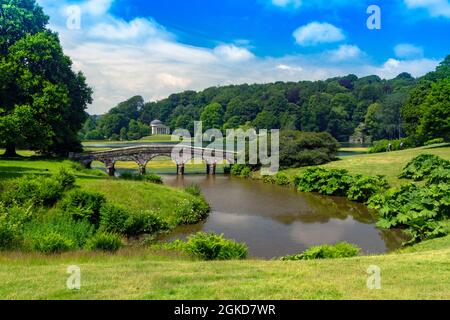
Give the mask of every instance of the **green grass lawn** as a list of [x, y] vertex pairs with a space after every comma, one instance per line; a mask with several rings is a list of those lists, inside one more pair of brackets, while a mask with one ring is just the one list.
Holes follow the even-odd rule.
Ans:
[[[391, 254], [332, 260], [287, 262], [258, 260], [203, 262], [175, 253], [140, 247], [127, 247], [114, 254], [79, 252], [48, 256], [39, 254], [6, 252], [0, 254], [0, 298], [5, 299], [450, 299], [450, 236], [427, 241]], [[110, 198], [136, 208], [155, 206], [170, 215], [170, 207], [164, 207], [168, 201], [184, 194], [166, 187], [154, 185], [141, 189], [141, 182], [127, 182], [81, 173], [78, 182], [82, 187], [103, 192]], [[422, 148], [389, 153], [351, 156], [325, 166], [348, 169], [351, 173], [384, 174], [393, 185], [401, 183], [396, 177], [404, 165], [418, 153], [433, 153], [450, 160], [450, 146], [432, 149]], [[0, 179], [31, 173], [48, 174], [67, 164], [61, 160], [47, 160], [36, 158], [26, 158], [21, 160], [0, 160]], [[67, 269], [71, 264], [81, 267], [81, 291], [66, 290]], [[368, 278], [367, 269], [371, 264], [381, 267], [381, 290], [369, 290], [365, 284]], [[292, 175], [302, 170], [287, 170]]]
[[[85, 253], [71, 253], [55, 256], [49, 256], [32, 254], [6, 253], [0, 255], [0, 298], [5, 299], [450, 299], [450, 237], [431, 241], [439, 241], [439, 245], [431, 245], [434, 249], [427, 252], [423, 247], [412, 253], [382, 255], [332, 260], [288, 262], [252, 260], [220, 262], [209, 262], [195, 261], [185, 257], [163, 252], [156, 252], [149, 249], [123, 249], [114, 255]], [[67, 277], [66, 270], [69, 265], [78, 265], [81, 269], [81, 291], [69, 291], [65, 286]], [[381, 290], [369, 290], [365, 284], [368, 278], [367, 269], [371, 264], [381, 267]]]
[[[386, 153], [366, 154], [343, 157], [341, 160], [329, 163], [323, 166], [326, 168], [345, 169], [354, 174], [377, 175], [384, 175], [392, 186], [397, 186], [411, 181], [398, 179], [398, 176], [406, 164], [412, 159], [418, 155], [424, 153], [437, 155], [445, 159], [450, 160], [450, 146], [444, 145], [445, 146], [433, 147], [424, 147]], [[293, 176], [300, 173], [306, 169], [304, 167], [299, 169], [289, 169], [284, 171], [290, 176]]]

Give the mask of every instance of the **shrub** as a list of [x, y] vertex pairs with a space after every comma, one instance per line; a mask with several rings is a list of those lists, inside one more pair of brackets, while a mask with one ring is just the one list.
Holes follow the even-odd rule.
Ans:
[[308, 249], [300, 254], [287, 256], [280, 259], [286, 261], [306, 260], [321, 259], [327, 259], [344, 258], [353, 257], [358, 255], [361, 249], [355, 245], [345, 242], [341, 242], [334, 245], [327, 245], [315, 246]]
[[123, 246], [122, 239], [117, 235], [112, 233], [102, 232], [98, 232], [91, 238], [87, 242], [85, 248], [88, 250], [98, 250], [115, 252]]
[[23, 227], [26, 222], [31, 218], [31, 214], [30, 209], [32, 208], [27, 209], [19, 207], [15, 207], [7, 208], [0, 202], [0, 250], [9, 249], [15, 248], [20, 246], [22, 240], [23, 234]]
[[201, 196], [202, 194], [201, 188], [196, 184], [190, 184], [189, 186], [185, 187], [185, 191], [190, 194], [197, 197]]
[[314, 165], [318, 165], [326, 163], [335, 159], [339, 148], [339, 143], [328, 133], [317, 133], [303, 132], [291, 130], [283, 130], [280, 135], [280, 166], [283, 168], [289, 168]]
[[127, 172], [125, 172], [120, 175], [120, 179], [126, 180], [139, 181], [143, 181], [158, 184], [163, 184], [163, 180], [162, 179], [159, 175], [152, 173], [147, 174], [143, 175], [138, 175]]
[[433, 139], [428, 141], [424, 143], [425, 146], [429, 146], [435, 144], [441, 144], [445, 142], [446, 141], [442, 138], [435, 138], [437, 139]]
[[198, 197], [193, 199], [186, 199], [182, 201], [177, 205], [175, 210], [176, 222], [178, 224], [195, 224], [207, 218], [210, 211], [210, 205], [202, 198]]
[[282, 172], [279, 172], [275, 175], [274, 180], [277, 185], [281, 185], [283, 186], [292, 184], [290, 179], [286, 174]]
[[71, 170], [82, 173], [87, 175], [102, 176], [107, 176], [107, 173], [103, 171], [96, 169], [88, 169], [83, 167], [80, 163], [68, 160], [66, 160], [62, 163], [69, 166]]
[[383, 176], [377, 176], [375, 177], [369, 176], [358, 175], [354, 177], [350, 187], [347, 192], [347, 196], [350, 200], [360, 202], [366, 202], [374, 195], [387, 189], [389, 185]]
[[245, 259], [248, 253], [248, 249], [246, 245], [242, 243], [238, 243], [232, 240], [225, 239], [223, 235], [217, 235], [213, 233], [208, 233], [200, 232], [196, 234], [189, 236], [183, 249], [188, 253], [203, 260], [222, 260]]
[[158, 216], [155, 212], [151, 211], [139, 211], [141, 212], [134, 213], [130, 215], [127, 221], [126, 230], [126, 234], [130, 236], [145, 234], [152, 234], [169, 229], [169, 226], [165, 220]]
[[66, 169], [67, 168], [62, 167], [57, 174], [54, 175], [54, 177], [60, 184], [64, 190], [68, 190], [73, 188], [75, 184], [76, 179], [74, 175]]
[[162, 177], [156, 174], [152, 173], [147, 173], [149, 174], [143, 175], [144, 181], [146, 181], [152, 183], [159, 184], [163, 184], [163, 181]]
[[248, 178], [250, 175], [253, 169], [248, 166], [243, 164], [233, 164], [231, 167], [231, 171], [230, 171], [232, 175], [237, 176], [244, 178]]
[[115, 204], [107, 203], [101, 207], [100, 214], [100, 228], [105, 231], [121, 234], [127, 234], [128, 223], [128, 219], [131, 215], [129, 211], [123, 207]]
[[[403, 149], [414, 147], [414, 145], [411, 141], [410, 139], [406, 138], [398, 140], [382, 140], [374, 142], [372, 146], [369, 150], [368, 152], [371, 153], [379, 153], [391, 151], [395, 151]], [[391, 144], [391, 147], [389, 151], [389, 148], [389, 144]], [[400, 147], [403, 142], [403, 148]]]
[[244, 167], [240, 174], [240, 177], [243, 178], [249, 178], [251, 174], [252, 170], [251, 168], [246, 166], [247, 167]]
[[64, 236], [60, 234], [55, 232], [51, 232], [51, 233], [39, 236], [33, 239], [32, 244], [32, 249], [40, 252], [47, 253], [58, 253], [74, 249], [75, 245], [71, 240]]
[[107, 204], [102, 207], [100, 225], [101, 230], [123, 235], [132, 236], [143, 234], [151, 234], [163, 230], [167, 230], [169, 227], [165, 220], [159, 217], [158, 215], [151, 211], [132, 212], [120, 206], [113, 204]]
[[68, 193], [62, 201], [60, 205], [61, 209], [70, 214], [73, 218], [77, 220], [81, 220], [85, 219], [94, 225], [98, 226], [100, 221], [100, 212], [101, 208], [106, 202], [106, 198], [103, 194], [95, 192], [86, 191], [78, 189], [75, 189]]
[[309, 168], [301, 175], [296, 177], [294, 182], [300, 192], [316, 192], [328, 195], [345, 196], [352, 183], [352, 178], [346, 170], [315, 168]]
[[26, 246], [31, 247], [31, 249], [36, 249], [37, 244], [48, 235], [53, 233], [60, 235], [71, 242], [71, 249], [79, 249], [84, 246], [88, 238], [93, 235], [96, 228], [87, 221], [76, 221], [69, 216], [59, 212], [52, 212], [37, 219], [35, 219], [26, 224], [24, 228], [24, 239]]
[[48, 177], [27, 176], [13, 180], [3, 185], [3, 191], [0, 196], [0, 199], [6, 206], [23, 205], [31, 204], [35, 206], [53, 206], [62, 196], [64, 191], [71, 188], [73, 185], [73, 176], [65, 170], [61, 170], [58, 174]]
[[438, 184], [442, 183], [446, 184], [450, 184], [450, 169], [447, 169], [440, 168], [433, 170], [428, 179], [427, 184], [428, 186], [434, 184]]
[[397, 227], [402, 228], [406, 228], [413, 238], [407, 243], [415, 243], [426, 239], [430, 239], [445, 235], [448, 231], [443, 222], [450, 217], [450, 186], [446, 184], [431, 185], [426, 187], [420, 187], [412, 184], [402, 186], [398, 189], [391, 189], [382, 194], [377, 194], [369, 200], [369, 207], [378, 210], [380, 216], [377, 224], [378, 227], [387, 229]]
[[409, 179], [413, 179], [415, 181], [420, 181], [426, 178], [435, 170], [441, 168], [446, 169], [450, 169], [450, 161], [441, 158], [435, 155], [427, 154], [421, 154], [410, 161], [404, 168], [399, 178]]

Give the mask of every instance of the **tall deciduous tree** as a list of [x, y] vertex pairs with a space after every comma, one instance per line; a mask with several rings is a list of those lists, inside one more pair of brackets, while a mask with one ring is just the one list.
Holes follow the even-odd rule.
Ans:
[[418, 133], [426, 139], [442, 138], [449, 142], [450, 138], [450, 78], [440, 80], [432, 86], [431, 90], [426, 99], [422, 107], [423, 113], [418, 129]]
[[87, 117], [85, 110], [88, 103], [92, 102], [92, 91], [87, 85], [83, 74], [73, 72], [71, 59], [64, 54], [57, 34], [45, 29], [48, 19], [34, 0], [22, 1], [0, 1], [1, 8], [0, 17], [0, 71], [1, 75], [0, 98], [0, 144], [6, 145], [6, 155], [15, 155], [15, 147], [25, 147], [47, 153], [63, 153], [82, 148], [77, 135]]

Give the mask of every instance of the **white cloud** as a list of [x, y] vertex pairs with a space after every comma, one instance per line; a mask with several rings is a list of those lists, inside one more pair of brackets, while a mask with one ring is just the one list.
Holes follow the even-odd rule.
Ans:
[[157, 75], [157, 78], [164, 84], [175, 88], [182, 89], [187, 88], [188, 86], [191, 82], [191, 80], [180, 77], [175, 76], [167, 73], [161, 73]]
[[298, 66], [292, 66], [284, 64], [280, 64], [276, 66], [276, 69], [288, 72], [291, 73], [300, 72], [304, 71], [302, 70], [304, 69]]
[[340, 41], [346, 38], [345, 37], [342, 30], [329, 23], [312, 22], [304, 26], [300, 27], [294, 31], [293, 35], [299, 45], [305, 46], [309, 46], [316, 45], [322, 43], [330, 43]]
[[383, 78], [389, 79], [394, 77], [403, 72], [409, 72], [412, 76], [417, 77], [424, 75], [426, 73], [435, 69], [439, 62], [438, 60], [428, 59], [424, 58], [420, 59], [408, 60], [399, 60], [392, 58], [390, 58], [382, 65], [380, 67], [368, 66], [364, 68], [368, 74], [376, 74]]
[[338, 49], [328, 51], [328, 54], [330, 58], [334, 61], [342, 61], [351, 59], [355, 59], [361, 57], [363, 53], [358, 46], [354, 45], [340, 45]]
[[[87, 78], [88, 84], [94, 88], [94, 103], [87, 111], [92, 114], [101, 114], [123, 101], [134, 95], [142, 95], [146, 101], [162, 99], [173, 93], [185, 90], [201, 90], [212, 86], [248, 83], [265, 83], [277, 81], [317, 80], [352, 73], [360, 76], [375, 74], [388, 78], [395, 77], [398, 73], [406, 71], [416, 76], [422, 75], [431, 70], [438, 64], [437, 60], [418, 59], [414, 60], [389, 60], [381, 65], [374, 65], [356, 46], [344, 45], [335, 50], [314, 54], [301, 54], [274, 58], [255, 56], [248, 48], [248, 42], [236, 42], [232, 44], [222, 44], [214, 48], [192, 46], [177, 41], [176, 37], [152, 20], [139, 18], [126, 22], [107, 13], [98, 16], [82, 15], [82, 30], [67, 30], [66, 25], [66, 16], [62, 8], [68, 4], [64, 1], [39, 0], [51, 18], [51, 28], [59, 33], [65, 51], [74, 61], [74, 69], [83, 71]], [[356, 58], [359, 63], [348, 63]]]
[[271, 3], [276, 6], [285, 8], [286, 7], [293, 6], [291, 7], [297, 8], [301, 6], [302, 5], [302, 1], [300, 0], [271, 0]]
[[450, 18], [450, 4], [448, 0], [404, 0], [407, 7], [411, 9], [426, 9], [432, 17], [445, 17]]
[[220, 45], [215, 48], [214, 49], [214, 53], [219, 57], [232, 62], [245, 61], [254, 58], [254, 56], [248, 49], [235, 46], [236, 45]]
[[395, 56], [401, 59], [409, 59], [422, 58], [423, 56], [423, 48], [410, 44], [404, 43], [405, 44], [400, 44], [394, 47]]
[[93, 37], [106, 39], [111, 40], [128, 40], [139, 39], [158, 36], [163, 33], [162, 29], [158, 27], [156, 23], [143, 18], [137, 18], [129, 22], [121, 20], [113, 20], [109, 22], [105, 23], [100, 23], [93, 26], [89, 31], [89, 35]]
[[89, 14], [94, 16], [98, 16], [106, 14], [109, 10], [114, 0], [88, 0], [90, 1], [86, 1], [80, 6], [83, 14]]

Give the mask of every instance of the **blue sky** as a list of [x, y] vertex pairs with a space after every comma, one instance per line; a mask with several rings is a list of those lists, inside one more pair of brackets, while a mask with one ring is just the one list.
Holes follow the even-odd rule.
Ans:
[[[89, 109], [89, 113], [103, 113], [119, 102], [137, 94], [143, 95], [146, 100], [162, 99], [172, 93], [190, 89], [199, 90], [210, 86], [245, 83], [263, 83], [277, 81], [315, 80], [352, 73], [362, 76], [374, 73], [384, 78], [391, 78], [404, 71], [420, 76], [433, 69], [450, 51], [450, 5], [448, 0], [360, 0], [224, 0], [220, 1], [200, 0], [166, 0], [162, 1], [126, 0], [92, 0], [74, 1], [37, 0], [51, 17], [51, 28], [59, 32], [65, 50], [74, 60], [74, 68], [82, 70], [95, 90], [94, 103]], [[381, 10], [381, 30], [369, 30], [366, 25], [368, 5], [378, 5]], [[79, 10], [80, 29], [69, 20], [74, 17], [74, 4]]]

